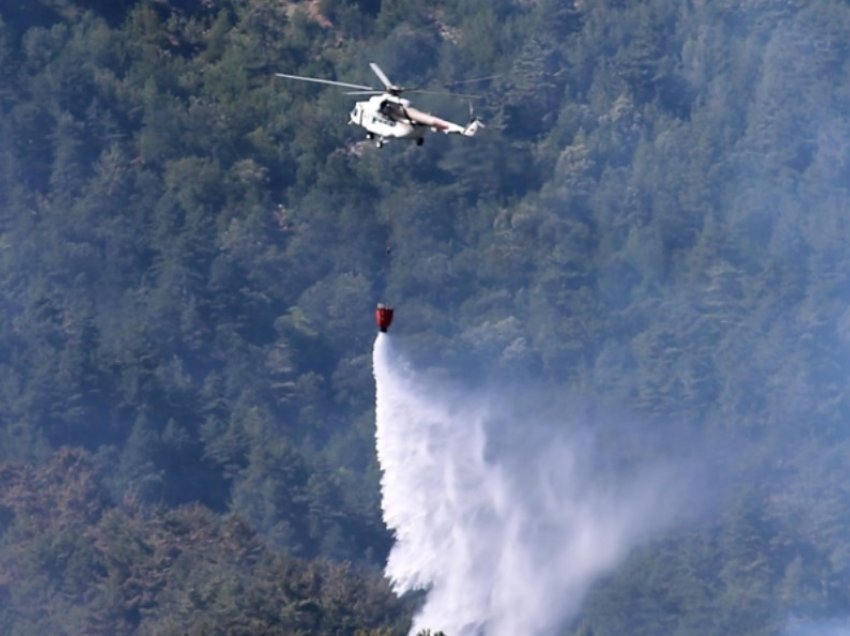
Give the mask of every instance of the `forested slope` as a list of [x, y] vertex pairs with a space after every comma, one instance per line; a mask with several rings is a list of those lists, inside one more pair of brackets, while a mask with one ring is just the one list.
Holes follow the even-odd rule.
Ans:
[[[104, 600], [137, 574], [116, 568], [102, 536], [110, 523], [163, 538], [169, 518], [215, 536], [233, 523], [259, 533], [272, 565], [230, 563], [214, 576], [249, 583], [262, 598], [292, 556], [381, 565], [391, 540], [381, 522], [373, 446], [372, 309], [379, 299], [397, 305], [397, 332], [413, 358], [477, 377], [544, 384], [611, 408], [665, 435], [717, 440], [737, 451], [719, 462], [736, 487], [712, 517], [636, 554], [623, 571], [600, 584], [571, 634], [775, 634], [793, 617], [842, 617], [850, 613], [846, 480], [850, 264], [847, 217], [850, 8], [837, 0], [814, 3], [761, 0], [703, 2], [330, 0], [288, 3], [276, 0], [34, 0], [0, 5], [0, 452], [8, 484], [75, 456], [91, 463], [99, 508], [63, 544], [58, 525], [42, 525], [38, 539], [17, 528], [23, 513], [4, 502], [2, 552], [4, 580], [33, 587], [33, 594], [8, 594], [0, 619], [11, 634], [50, 630], [26, 612], [43, 605], [55, 616], [77, 606], [74, 631], [92, 629], [184, 629], [201, 612], [182, 598], [157, 596], [148, 615], [133, 606], [118, 617]], [[395, 142], [378, 152], [345, 124], [352, 99], [329, 89], [274, 80], [276, 70], [365, 83], [374, 60], [399, 84], [445, 86], [478, 76], [476, 108], [488, 127], [472, 140], [430, 136], [423, 148]], [[309, 628], [331, 634], [403, 622], [389, 598], [350, 620]], [[69, 603], [46, 591], [77, 557], [74, 585], [105, 581], [107, 597], [85, 594]], [[423, 96], [422, 107], [462, 121], [465, 103]], [[26, 552], [40, 540], [53, 547], [40, 560]], [[265, 616], [282, 634], [297, 629]], [[235, 620], [250, 620], [234, 600]]]

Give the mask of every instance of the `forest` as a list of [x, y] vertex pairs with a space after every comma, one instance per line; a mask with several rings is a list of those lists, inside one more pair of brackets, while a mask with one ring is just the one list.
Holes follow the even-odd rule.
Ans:
[[[413, 362], [483, 382], [527, 383], [615, 411], [653, 433], [645, 444], [702, 447], [724, 489], [694, 520], [634, 551], [621, 566], [595, 583], [578, 615], [564, 621], [562, 636], [800, 635], [850, 632], [850, 14], [842, 0], [436, 0], [5, 0], [0, 6], [0, 631], [7, 634], [327, 634], [377, 636], [408, 633], [419, 597], [396, 597], [381, 573], [394, 538], [382, 522], [371, 359], [376, 301], [396, 306], [394, 333]], [[278, 79], [279, 72], [370, 84], [372, 60], [399, 84], [476, 93], [474, 107], [486, 126], [474, 139], [429, 135], [423, 147], [398, 140], [376, 150], [346, 119], [354, 99], [337, 90]], [[467, 117], [466, 99], [422, 95], [415, 105], [457, 122]]]

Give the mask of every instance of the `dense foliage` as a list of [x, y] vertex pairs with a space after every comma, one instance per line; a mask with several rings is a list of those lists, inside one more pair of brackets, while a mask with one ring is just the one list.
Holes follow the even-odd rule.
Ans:
[[[847, 216], [850, 8], [838, 0], [810, 3], [776, 0], [710, 1], [328, 0], [290, 3], [279, 0], [13, 0], [0, 7], [0, 460], [4, 461], [0, 561], [6, 610], [0, 616], [7, 633], [53, 632], [60, 619], [78, 633], [179, 633], [190, 625], [229, 625], [231, 634], [258, 628], [288, 633], [344, 633], [405, 623], [379, 582], [315, 558], [380, 565], [391, 541], [382, 525], [372, 444], [371, 309], [378, 299], [397, 304], [397, 331], [413, 355], [479, 376], [542, 381], [613, 407], [663, 431], [727, 439], [738, 451], [726, 468], [745, 483], [712, 519], [644, 550], [596, 591], [571, 634], [765, 634], [781, 632], [789, 616], [850, 615], [846, 480], [850, 263]], [[394, 143], [377, 153], [344, 124], [351, 99], [332, 90], [275, 81], [276, 70], [366, 83], [374, 59], [399, 83], [444, 85], [486, 75], [476, 107], [489, 127], [472, 141], [430, 137], [423, 148]], [[461, 121], [465, 105], [434, 97], [427, 107]]]
[[386, 583], [354, 571], [349, 565], [313, 561], [308, 564], [263, 546], [253, 531], [237, 518], [222, 518], [195, 504], [147, 513], [130, 498], [112, 507], [90, 456], [82, 451], [59, 450], [47, 465], [37, 469], [7, 463], [3, 469], [0, 497], [4, 538], [0, 553], [2, 606], [0, 620], [4, 634], [106, 634], [269, 634], [366, 633], [366, 629], [395, 620], [398, 628], [404, 626], [401, 610]]

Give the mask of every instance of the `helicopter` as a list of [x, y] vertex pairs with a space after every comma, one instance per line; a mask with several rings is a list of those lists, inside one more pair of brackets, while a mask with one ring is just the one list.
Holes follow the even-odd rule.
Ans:
[[369, 86], [305, 76], [277, 73], [276, 77], [311, 82], [352, 89], [345, 94], [354, 95], [373, 95], [368, 100], [356, 102], [349, 116], [349, 124], [358, 125], [367, 131], [367, 139], [373, 140], [378, 148], [382, 148], [386, 141], [394, 139], [409, 139], [421, 146], [428, 131], [441, 132], [445, 134], [456, 134], [468, 137], [474, 136], [483, 123], [475, 117], [470, 104], [470, 122], [465, 126], [445, 120], [412, 107], [409, 100], [401, 97], [403, 92], [435, 92], [415, 89], [410, 90], [392, 83], [380, 67], [372, 61], [369, 66], [385, 87], [381, 89]]

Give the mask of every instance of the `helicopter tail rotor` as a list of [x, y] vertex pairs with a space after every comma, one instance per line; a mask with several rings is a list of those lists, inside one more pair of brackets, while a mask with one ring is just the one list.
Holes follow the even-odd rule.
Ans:
[[475, 135], [479, 128], [483, 128], [484, 124], [479, 120], [475, 119], [468, 124], [462, 131], [462, 135], [469, 137], [471, 137]]
[[461, 134], [465, 136], [471, 137], [475, 135], [479, 128], [485, 127], [483, 123], [475, 114], [472, 102], [469, 102], [469, 113], [470, 117], [469, 122], [463, 130]]

